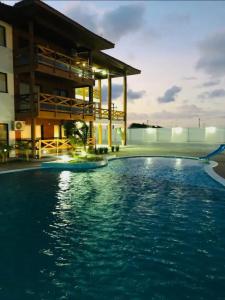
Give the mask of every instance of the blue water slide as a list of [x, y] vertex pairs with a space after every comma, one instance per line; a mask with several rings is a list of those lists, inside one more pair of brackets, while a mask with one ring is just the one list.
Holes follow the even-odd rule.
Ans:
[[218, 154], [222, 153], [225, 149], [225, 144], [221, 144], [217, 149], [211, 152], [207, 155], [205, 156], [199, 157], [199, 159], [208, 159]]

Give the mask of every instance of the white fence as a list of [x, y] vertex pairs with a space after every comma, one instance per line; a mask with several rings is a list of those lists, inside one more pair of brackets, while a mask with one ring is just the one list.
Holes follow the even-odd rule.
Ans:
[[225, 128], [208, 127], [204, 128], [184, 128], [179, 127], [175, 128], [158, 128], [136, 129], [128, 129], [128, 145], [147, 145], [153, 143], [197, 143], [218, 144], [225, 143]]

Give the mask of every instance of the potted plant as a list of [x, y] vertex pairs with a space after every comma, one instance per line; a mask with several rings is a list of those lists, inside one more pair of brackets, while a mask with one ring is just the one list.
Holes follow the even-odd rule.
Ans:
[[103, 148], [103, 153], [106, 154], [108, 153], [108, 148], [106, 147]]
[[19, 155], [21, 153], [25, 155], [27, 161], [29, 161], [29, 157], [31, 149], [31, 146], [29, 141], [18, 141], [16, 145], [16, 147], [19, 151]]

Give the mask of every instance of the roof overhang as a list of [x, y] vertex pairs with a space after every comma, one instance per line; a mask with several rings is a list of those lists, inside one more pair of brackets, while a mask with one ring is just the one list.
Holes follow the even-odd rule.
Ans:
[[99, 70], [102, 70], [102, 72], [96, 72], [96, 74], [95, 78], [100, 79], [106, 79], [109, 75], [113, 78], [132, 75], [136, 75], [141, 73], [141, 71], [117, 59], [103, 52], [98, 51], [100, 52], [94, 52], [93, 55], [93, 67]]
[[51, 7], [45, 3], [39, 0], [24, 0], [16, 3], [13, 7], [15, 11], [14, 16], [18, 22], [27, 22], [27, 20], [32, 20], [39, 26], [47, 28], [46, 30], [54, 31], [63, 37], [63, 39], [68, 39], [77, 48], [93, 50], [100, 50], [109, 49], [114, 47], [113, 43], [97, 35], [84, 27], [63, 14]]

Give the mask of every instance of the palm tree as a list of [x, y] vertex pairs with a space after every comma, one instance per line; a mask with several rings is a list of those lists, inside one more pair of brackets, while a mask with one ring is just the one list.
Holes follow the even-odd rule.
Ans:
[[86, 152], [86, 148], [88, 139], [88, 134], [89, 128], [87, 124], [82, 120], [80, 121], [68, 121], [64, 123], [65, 135], [66, 133], [67, 138], [69, 138], [72, 145], [72, 146], [79, 145], [81, 142]]

